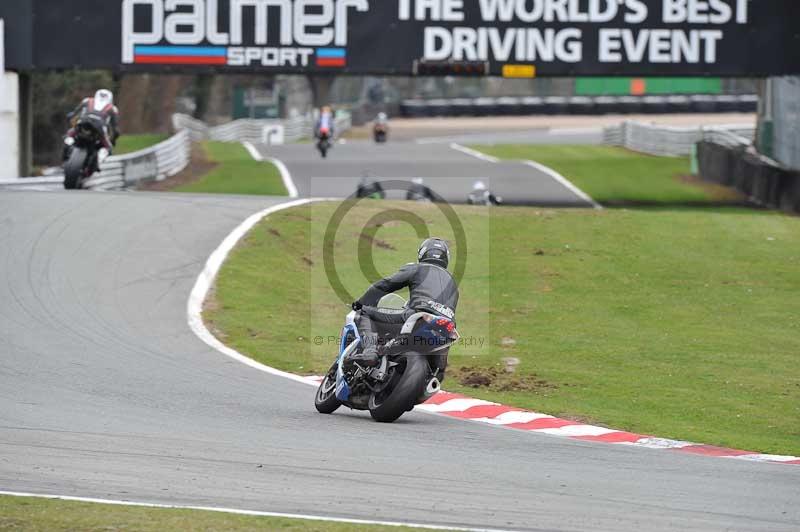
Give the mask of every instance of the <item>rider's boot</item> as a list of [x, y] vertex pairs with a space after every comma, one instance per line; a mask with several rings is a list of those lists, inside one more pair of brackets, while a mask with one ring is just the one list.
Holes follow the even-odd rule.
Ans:
[[376, 333], [368, 333], [362, 335], [362, 344], [365, 346], [361, 352], [352, 353], [348, 358], [348, 362], [357, 362], [364, 366], [371, 367], [375, 367], [379, 365], [379, 358], [377, 350], [378, 336]]

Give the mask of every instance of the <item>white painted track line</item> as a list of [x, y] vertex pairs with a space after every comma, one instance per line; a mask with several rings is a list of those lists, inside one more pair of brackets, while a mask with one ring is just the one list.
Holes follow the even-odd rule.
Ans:
[[223, 354], [246, 365], [267, 373], [289, 379], [309, 385], [317, 385], [304, 377], [276, 369], [265, 365], [245, 356], [220, 342], [206, 327], [202, 318], [203, 305], [207, 295], [223, 263], [230, 252], [249, 230], [268, 215], [286, 209], [310, 203], [313, 200], [303, 199], [288, 202], [267, 208], [249, 217], [229, 234], [218, 248], [212, 253], [197, 280], [190, 295], [187, 306], [188, 324], [192, 331], [209, 346]]
[[264, 157], [255, 147], [251, 142], [242, 142], [243, 146], [247, 149], [251, 156], [257, 161], [265, 161], [274, 164], [278, 169], [281, 175], [282, 180], [290, 198], [299, 198], [299, 193], [288, 169], [284, 163], [278, 159], [270, 157]]
[[529, 160], [523, 161], [523, 163], [538, 170], [552, 178], [568, 189], [576, 195], [591, 205], [594, 209], [602, 210], [603, 207], [562, 175], [554, 170], [537, 162]]
[[27, 497], [101, 504], [166, 509], [174, 509], [207, 511], [250, 516], [308, 520], [365, 525], [376, 525], [398, 527], [411, 527], [434, 530], [450, 530], [470, 532], [507, 532], [507, 529], [474, 528], [418, 523], [358, 519], [327, 516], [285, 513], [241, 509], [222, 507], [214, 507], [183, 505], [174, 505], [132, 501], [59, 495], [4, 491], [0, 491], [0, 495], [4, 496]]
[[[602, 206], [585, 193], [563, 176], [554, 170], [537, 162], [529, 160], [522, 161], [522, 163], [547, 175], [569, 190], [574, 194], [591, 205], [594, 209], [602, 210]], [[500, 159], [456, 143], [451, 143], [450, 148], [490, 163], [499, 163]]]
[[490, 163], [498, 163], [499, 159], [456, 143], [450, 143], [450, 148], [463, 153]]

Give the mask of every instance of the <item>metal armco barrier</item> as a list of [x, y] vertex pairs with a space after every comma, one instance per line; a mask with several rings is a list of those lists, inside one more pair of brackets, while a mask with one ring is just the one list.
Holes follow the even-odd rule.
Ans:
[[[191, 140], [189, 131], [183, 130], [163, 142], [139, 151], [127, 154], [109, 157], [102, 166], [102, 171], [83, 183], [85, 188], [100, 191], [123, 190], [147, 181], [160, 180], [178, 173], [184, 169], [190, 160], [191, 152]], [[51, 174], [43, 177], [28, 177], [0, 180], [0, 189], [49, 191], [63, 189], [64, 175]]]
[[789, 212], [800, 213], [800, 172], [789, 170], [781, 167], [764, 157], [750, 151], [745, 146], [731, 146], [705, 140], [697, 144], [699, 174], [703, 179], [735, 188], [755, 202], [768, 207], [780, 209]]
[[756, 112], [759, 98], [755, 95], [673, 95], [671, 96], [622, 96], [524, 97], [429, 99], [431, 100], [415, 99], [404, 100], [401, 104], [400, 109], [402, 115], [408, 117], [514, 115], [547, 115], [562, 114], [585, 115], [622, 114], [712, 113], [719, 112]]
[[182, 171], [187, 165], [190, 159], [191, 147], [191, 138], [188, 130], [183, 130], [172, 137], [149, 148], [128, 154], [109, 157], [102, 166], [102, 171], [85, 182], [84, 187], [95, 190], [120, 190], [137, 185], [142, 182], [165, 179]]
[[634, 151], [661, 156], [686, 156], [691, 154], [693, 146], [698, 142], [705, 139], [722, 139], [724, 143], [742, 144], [749, 145], [755, 135], [755, 126], [747, 124], [699, 127], [671, 127], [646, 124], [630, 121], [625, 121], [621, 125], [604, 128], [602, 141], [606, 144], [620, 146]]
[[[282, 126], [284, 142], [291, 142], [312, 137], [316, 120], [310, 115], [300, 116], [283, 120], [241, 119], [218, 126], [210, 126], [206, 123], [184, 114], [176, 114], [172, 116], [173, 126], [176, 130], [188, 130], [193, 141], [210, 140], [228, 142], [245, 142], [260, 143], [264, 142], [264, 129], [276, 126]], [[338, 133], [348, 130], [352, 125], [352, 120], [350, 114], [345, 114], [336, 118], [335, 123], [335, 128]]]

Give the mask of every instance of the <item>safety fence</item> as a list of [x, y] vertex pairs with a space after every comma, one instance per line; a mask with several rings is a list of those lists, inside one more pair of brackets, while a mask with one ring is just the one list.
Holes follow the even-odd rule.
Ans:
[[759, 98], [755, 95], [698, 95], [643, 96], [584, 96], [562, 97], [558, 96], [544, 97], [497, 97], [434, 99], [405, 99], [400, 106], [401, 115], [408, 117], [475, 116], [534, 115], [560, 115], [564, 114], [583, 115], [627, 114], [711, 113], [740, 112], [756, 112]]
[[162, 180], [183, 170], [189, 162], [191, 151], [191, 141], [189, 131], [183, 130], [163, 142], [139, 151], [127, 154], [109, 157], [102, 165], [102, 171], [96, 174], [84, 183], [84, 187], [95, 190], [120, 190], [134, 186], [147, 181]]
[[[193, 141], [199, 141], [208, 140], [230, 142], [246, 142], [272, 144], [291, 142], [313, 137], [316, 120], [312, 114], [297, 116], [281, 120], [257, 119], [241, 119], [225, 124], [217, 126], [210, 126], [204, 122], [183, 114], [175, 114], [172, 118], [174, 130], [188, 130]], [[337, 132], [341, 133], [353, 127], [350, 113], [337, 113], [334, 125]]]
[[800, 213], [800, 172], [787, 169], [759, 154], [751, 147], [740, 145], [732, 145], [703, 139], [697, 145], [698, 173], [703, 179], [734, 188], [758, 204], [768, 207], [780, 209], [789, 212]]
[[661, 156], [686, 156], [691, 154], [696, 143], [702, 140], [713, 140], [728, 144], [750, 144], [755, 136], [755, 126], [750, 124], [742, 124], [698, 127], [683, 127], [661, 126], [631, 121], [626, 121], [619, 125], [603, 128], [603, 140], [605, 144], [620, 146], [634, 151]]
[[[145, 182], [165, 179], [182, 171], [189, 164], [191, 153], [191, 139], [188, 131], [183, 130], [166, 140], [150, 147], [134, 152], [122, 155], [111, 156], [102, 163], [102, 171], [94, 175], [83, 183], [84, 188], [103, 191], [124, 190]], [[64, 176], [59, 174], [60, 168], [42, 177], [28, 177], [0, 180], [0, 189], [27, 190], [57, 190], [63, 188]]]

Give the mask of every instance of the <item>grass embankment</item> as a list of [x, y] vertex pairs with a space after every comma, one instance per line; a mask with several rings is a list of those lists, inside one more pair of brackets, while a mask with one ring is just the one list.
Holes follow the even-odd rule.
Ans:
[[212, 169], [197, 179], [188, 179], [171, 190], [180, 192], [231, 194], [270, 195], [287, 195], [279, 170], [271, 163], [256, 161], [240, 143], [210, 142], [204, 142], [202, 147], [208, 162], [214, 165]]
[[605, 205], [677, 205], [704, 204], [740, 200], [736, 193], [723, 187], [699, 182], [688, 177], [690, 171], [688, 158], [670, 157], [656, 157], [637, 153], [617, 147], [576, 145], [497, 145], [493, 146], [471, 146], [475, 149], [502, 159], [531, 159], [554, 169], [566, 177], [595, 200]]
[[[775, 453], [800, 454], [800, 302], [800, 219], [774, 213], [734, 208], [707, 209], [563, 210], [455, 207], [470, 241], [470, 262], [461, 289], [459, 329], [465, 337], [487, 335], [488, 345], [483, 350], [459, 345], [451, 351], [451, 372], [446, 389], [532, 409], [642, 433]], [[226, 343], [260, 361], [295, 373], [322, 374], [330, 364], [337, 347], [326, 340], [316, 346], [316, 336], [338, 335], [346, 308], [328, 286], [322, 263], [322, 235], [336, 205], [324, 204], [276, 213], [257, 226], [234, 251], [220, 273], [215, 296], [205, 315], [212, 328]], [[368, 284], [358, 266], [355, 251], [361, 230], [373, 216], [392, 207], [417, 212], [435, 233], [446, 235], [448, 225], [434, 205], [366, 201], [344, 219], [335, 250], [337, 267], [346, 287], [358, 295]], [[378, 228], [372, 248], [379, 273], [385, 274], [414, 257], [419, 239], [405, 223], [389, 222]], [[521, 360], [512, 378], [502, 371], [505, 356]]]
[[0, 497], [0, 530], [19, 530], [49, 532], [82, 530], [87, 531], [132, 530], [143, 532], [160, 532], [165, 530], [186, 531], [237, 531], [268, 530], [334, 532], [360, 531], [365, 532], [387, 532], [419, 529], [401, 527], [373, 526], [294, 519], [239, 515], [208, 511], [150, 508], [22, 497], [7, 497]]
[[159, 143], [167, 139], [169, 135], [159, 134], [141, 134], [137, 135], [123, 135], [119, 138], [116, 146], [114, 150], [114, 155], [121, 155], [141, 150]]

